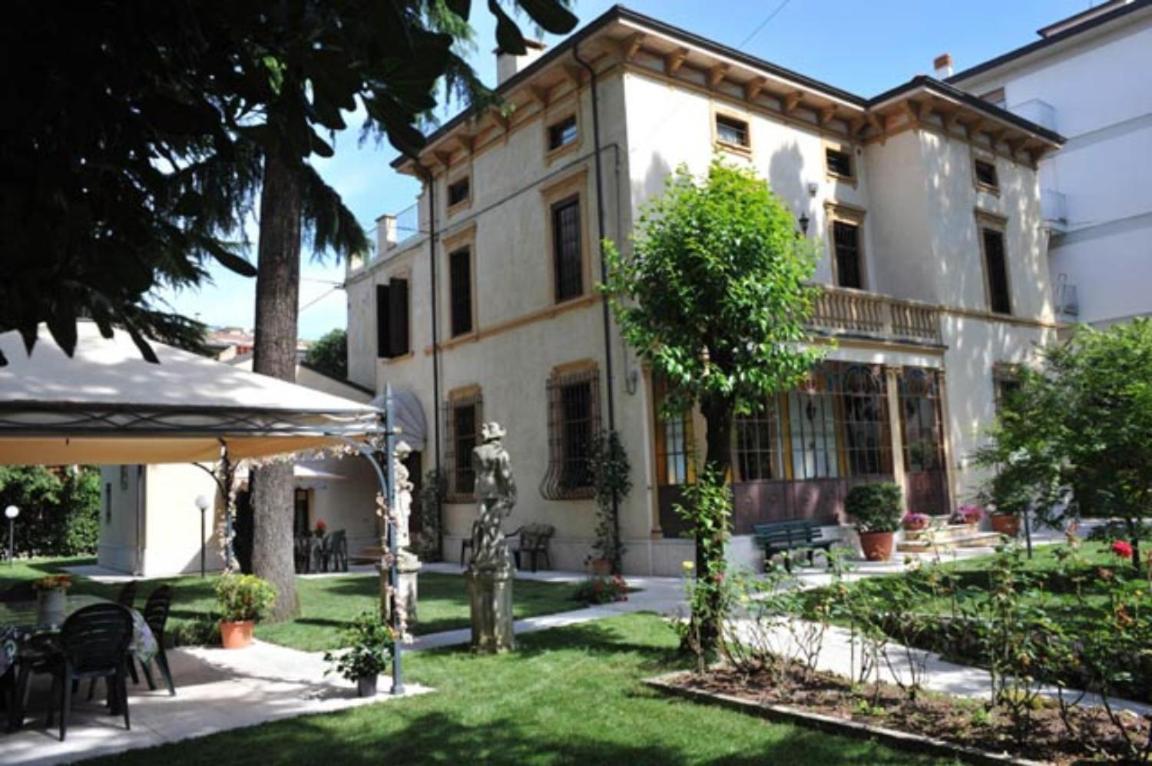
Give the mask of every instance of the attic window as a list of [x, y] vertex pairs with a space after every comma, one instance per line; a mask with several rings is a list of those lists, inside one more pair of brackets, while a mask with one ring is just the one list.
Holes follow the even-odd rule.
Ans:
[[974, 170], [976, 181], [979, 186], [991, 189], [998, 189], [999, 187], [997, 171], [994, 162], [980, 159], [974, 159]]
[[569, 115], [569, 116], [549, 126], [547, 137], [549, 151], [553, 151], [570, 144], [574, 143], [578, 135], [577, 119], [575, 115]]
[[448, 205], [451, 207], [464, 203], [470, 198], [470, 178], [466, 176], [448, 185], [447, 191]]
[[850, 179], [854, 177], [853, 160], [852, 156], [850, 152], [829, 148], [826, 151], [826, 162], [827, 172], [834, 176]]
[[750, 147], [750, 137], [749, 126], [747, 122], [727, 115], [717, 114], [715, 118], [716, 138], [718, 142], [726, 145], [746, 148]]

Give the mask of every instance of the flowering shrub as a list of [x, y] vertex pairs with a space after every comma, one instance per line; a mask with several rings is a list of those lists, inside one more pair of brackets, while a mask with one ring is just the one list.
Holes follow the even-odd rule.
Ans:
[[273, 585], [267, 581], [253, 575], [224, 575], [218, 581], [215, 588], [222, 621], [228, 622], [257, 621], [263, 618], [275, 603], [277, 594]]
[[925, 514], [913, 512], [905, 515], [901, 522], [904, 529], [909, 530], [918, 530], [926, 528], [930, 522], [930, 517]]
[[984, 517], [984, 510], [979, 506], [971, 504], [967, 504], [959, 507], [953, 515], [951, 519], [952, 523], [976, 524]]
[[628, 587], [624, 579], [619, 575], [612, 576], [596, 576], [590, 577], [583, 582], [578, 589], [575, 598], [587, 604], [603, 604], [627, 600]]
[[1131, 560], [1134, 552], [1133, 546], [1129, 542], [1122, 540], [1118, 540], [1112, 543], [1111, 548], [1112, 553], [1117, 556], [1126, 560]]
[[34, 581], [32, 584], [33, 589], [39, 591], [58, 590], [66, 590], [71, 587], [72, 583], [71, 575], [65, 574], [55, 574], [46, 576]]

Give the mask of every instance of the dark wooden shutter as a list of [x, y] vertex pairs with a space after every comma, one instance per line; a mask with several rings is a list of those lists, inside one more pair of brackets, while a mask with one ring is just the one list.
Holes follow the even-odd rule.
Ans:
[[449, 266], [450, 270], [449, 280], [450, 284], [450, 328], [452, 337], [466, 334], [473, 329], [472, 320], [471, 255], [469, 248], [465, 248], [451, 253]]
[[1007, 271], [1007, 267], [1003, 233], [995, 229], [985, 228], [983, 232], [984, 250], [989, 292], [990, 307], [993, 312], [1004, 314], [1011, 314], [1011, 301]]
[[390, 356], [401, 356], [410, 352], [409, 329], [409, 311], [408, 280], [393, 278], [389, 284], [389, 322], [390, 340], [389, 344]]
[[377, 343], [377, 358], [386, 358], [390, 356], [389, 311], [389, 286], [386, 284], [376, 285], [376, 321]]

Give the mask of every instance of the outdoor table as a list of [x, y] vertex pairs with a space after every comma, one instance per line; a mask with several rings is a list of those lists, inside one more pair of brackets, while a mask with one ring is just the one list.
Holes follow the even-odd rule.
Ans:
[[[29, 662], [42, 658], [43, 654], [31, 647], [31, 642], [37, 638], [55, 635], [59, 632], [61, 625], [44, 625], [38, 623], [38, 607], [35, 601], [0, 603], [0, 678], [7, 673], [14, 673], [23, 660]], [[129, 651], [142, 665], [153, 658], [158, 650], [156, 639], [141, 613], [131, 608], [133, 623], [133, 636], [129, 645]], [[13, 677], [8, 711], [10, 728], [17, 728], [22, 722], [23, 691], [18, 680]], [[65, 618], [87, 606], [104, 603], [115, 603], [111, 600], [92, 595], [68, 595], [66, 599]]]

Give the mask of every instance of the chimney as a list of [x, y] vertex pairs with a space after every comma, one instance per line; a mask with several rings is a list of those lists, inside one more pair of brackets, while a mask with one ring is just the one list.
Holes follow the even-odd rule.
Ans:
[[518, 56], [496, 50], [497, 64], [497, 87], [527, 67], [536, 60], [544, 53], [546, 46], [543, 42], [525, 39], [526, 54]]
[[947, 52], [936, 57], [933, 63], [935, 74], [937, 79], [944, 80], [953, 75], [953, 63], [951, 55]]
[[395, 215], [385, 214], [377, 218], [377, 251], [378, 257], [387, 251], [396, 246], [398, 240], [397, 233], [397, 223]]

